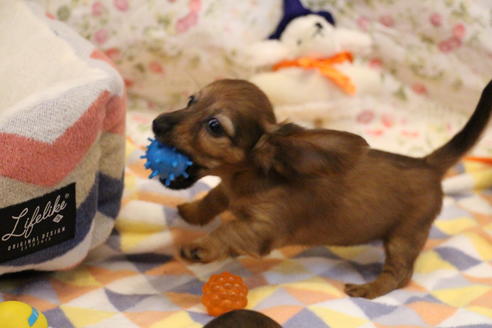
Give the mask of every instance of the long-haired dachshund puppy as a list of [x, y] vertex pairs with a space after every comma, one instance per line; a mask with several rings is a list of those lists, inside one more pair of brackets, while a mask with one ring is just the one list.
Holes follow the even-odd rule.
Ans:
[[224, 223], [208, 235], [181, 247], [180, 254], [185, 260], [205, 263], [230, 256], [245, 255], [262, 256], [279, 247], [295, 244], [308, 245], [356, 245], [379, 239], [383, 240], [386, 257], [382, 272], [374, 281], [362, 285], [346, 284], [345, 291], [352, 296], [374, 298], [406, 285], [411, 278], [415, 260], [425, 243], [432, 223], [440, 211], [442, 202], [441, 180], [447, 169], [457, 162], [477, 141], [488, 122], [492, 106], [492, 81], [485, 89], [473, 114], [462, 130], [447, 143], [427, 156], [414, 158], [372, 149], [361, 136], [345, 132], [322, 129], [307, 129], [291, 123], [277, 123], [270, 102], [261, 90], [247, 81], [226, 79], [213, 82], [190, 98], [186, 108], [159, 115], [153, 122], [153, 131], [160, 142], [173, 146], [193, 159], [194, 165], [188, 169], [189, 177], [176, 179], [170, 187], [175, 189], [188, 188], [202, 176], [213, 175], [221, 177], [221, 183], [200, 200], [178, 206], [182, 219], [191, 224], [204, 225], [225, 210], [229, 210], [237, 219]]

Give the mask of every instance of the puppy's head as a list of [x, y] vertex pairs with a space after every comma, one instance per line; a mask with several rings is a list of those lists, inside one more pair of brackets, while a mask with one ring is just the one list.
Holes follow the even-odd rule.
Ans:
[[187, 188], [204, 175], [215, 175], [222, 176], [233, 173], [238, 168], [254, 169], [266, 175], [272, 174], [286, 178], [295, 178], [300, 176], [333, 173], [340, 174], [352, 167], [367, 149], [367, 142], [359, 136], [345, 132], [319, 129], [309, 130], [294, 124], [277, 124], [270, 102], [264, 93], [252, 83], [242, 80], [220, 80], [210, 84], [190, 98], [186, 107], [180, 110], [159, 115], [153, 122], [153, 131], [158, 141], [174, 147], [191, 158], [194, 164], [188, 170], [189, 178], [180, 177], [174, 180], [169, 187], [173, 189]]
[[185, 108], [172, 112], [161, 114], [153, 122], [152, 128], [157, 140], [163, 143], [174, 147], [191, 158], [194, 164], [188, 169], [189, 178], [180, 177], [174, 180], [169, 187], [175, 189], [187, 188], [203, 176], [210, 174], [220, 175], [221, 170], [244, 163], [248, 155], [260, 138], [270, 126], [274, 126], [276, 121], [270, 102], [264, 93], [252, 83], [242, 80], [225, 79], [213, 82], [189, 98], [189, 102]]

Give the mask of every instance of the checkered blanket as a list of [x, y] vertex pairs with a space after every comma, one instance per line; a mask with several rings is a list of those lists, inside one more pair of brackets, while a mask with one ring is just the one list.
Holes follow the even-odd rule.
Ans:
[[[242, 276], [249, 288], [248, 308], [260, 311], [275, 319], [286, 328], [359, 327], [492, 327], [492, 193], [483, 187], [491, 185], [492, 179], [490, 166], [467, 160], [456, 167], [444, 183], [447, 193], [442, 212], [434, 224], [427, 245], [417, 261], [411, 285], [374, 300], [347, 297], [343, 292], [343, 282], [359, 283], [373, 279], [382, 267], [383, 253], [380, 243], [349, 247], [290, 247], [277, 250], [263, 260], [244, 257], [206, 265], [188, 265], [175, 258], [175, 245], [215, 228], [220, 219], [203, 228], [190, 227], [178, 217], [175, 204], [203, 195], [216, 181], [204, 179], [186, 191], [170, 191], [154, 180], [148, 180], [140, 158], [154, 113], [130, 112], [128, 118], [126, 185], [121, 213], [116, 222], [116, 227], [106, 244], [97, 249], [83, 264], [69, 271], [53, 273], [32, 273], [18, 274], [0, 280], [0, 300], [16, 299], [30, 303], [45, 313], [53, 328], [88, 327], [107, 327], [130, 328], [157, 327], [190, 328], [199, 327], [211, 320], [200, 301], [202, 285], [211, 274], [226, 271]], [[455, 185], [466, 186], [464, 179], [469, 184], [464, 191]]]

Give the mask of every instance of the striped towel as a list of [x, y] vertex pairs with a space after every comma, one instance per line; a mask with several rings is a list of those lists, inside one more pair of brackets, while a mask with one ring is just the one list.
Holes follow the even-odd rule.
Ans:
[[123, 81], [106, 57], [92, 45], [60, 22], [49, 18], [37, 6], [21, 1], [0, 1], [0, 274], [30, 269], [53, 270], [69, 268], [81, 262], [89, 251], [106, 240], [114, 225], [114, 220], [119, 210], [123, 186], [125, 113], [126, 101]]

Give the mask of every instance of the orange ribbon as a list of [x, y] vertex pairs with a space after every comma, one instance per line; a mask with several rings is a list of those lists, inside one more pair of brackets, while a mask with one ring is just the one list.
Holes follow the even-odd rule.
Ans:
[[348, 76], [338, 70], [334, 66], [334, 64], [342, 63], [346, 61], [353, 62], [353, 55], [349, 52], [342, 52], [330, 57], [318, 59], [306, 57], [301, 57], [294, 60], [285, 60], [274, 65], [273, 70], [276, 71], [282, 68], [293, 67], [299, 67], [305, 69], [318, 69], [322, 75], [329, 79], [338, 86], [345, 92], [350, 95], [355, 94], [356, 88]]
[[490, 165], [492, 165], [492, 158], [488, 157], [475, 157], [469, 156], [464, 158], [466, 160], [472, 161], [479, 162]]

